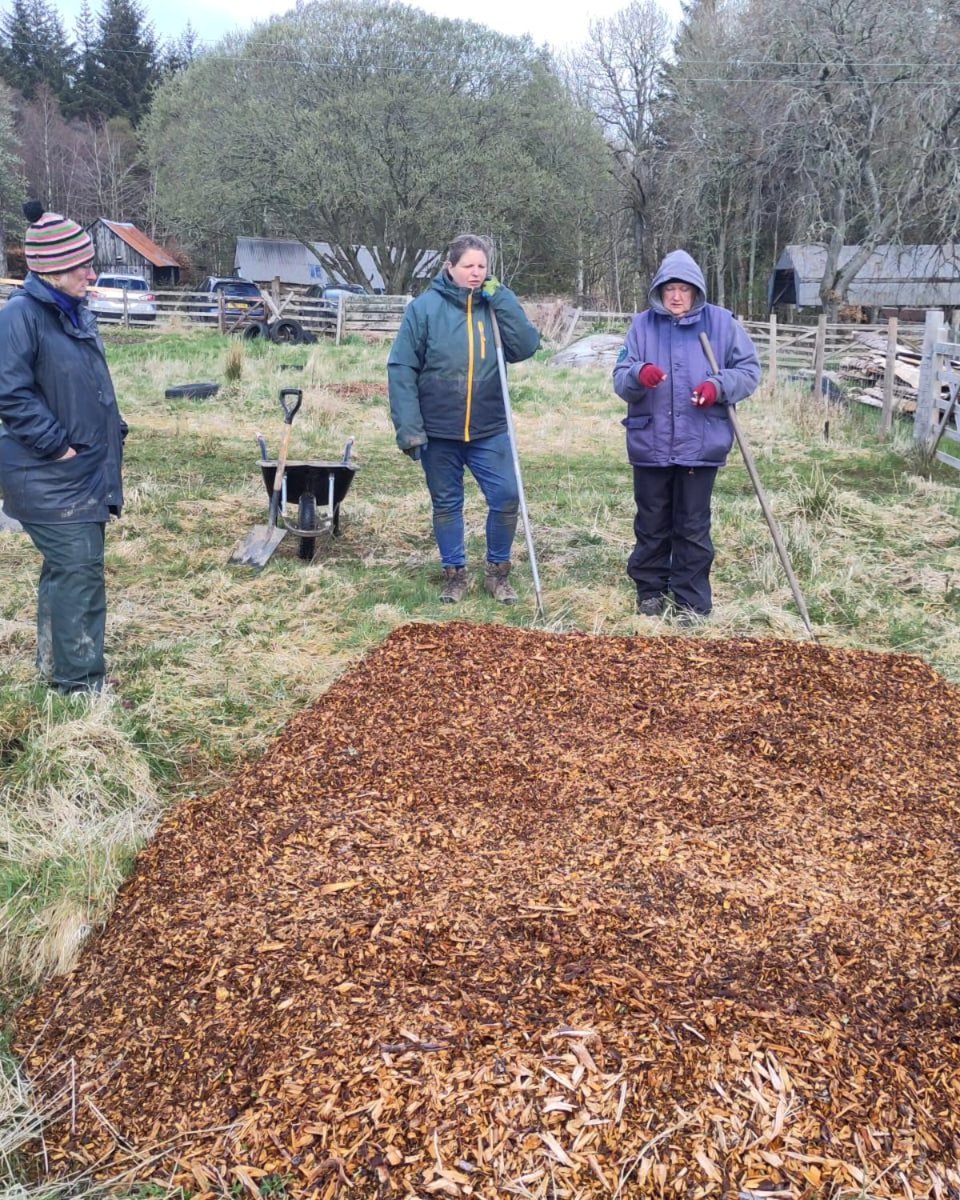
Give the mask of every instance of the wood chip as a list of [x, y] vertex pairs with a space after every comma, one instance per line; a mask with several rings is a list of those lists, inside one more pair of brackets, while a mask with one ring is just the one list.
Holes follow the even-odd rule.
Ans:
[[918, 659], [775, 641], [595, 638], [454, 623], [400, 627], [219, 792], [180, 804], [141, 855], [105, 929], [88, 944], [72, 974], [53, 981], [18, 1011], [14, 1045], [40, 1102], [68, 1084], [72, 1111], [45, 1130], [37, 1170], [58, 1177], [84, 1171], [148, 1182], [161, 1175], [193, 1193], [256, 1192], [277, 1175], [293, 1197], [518, 1196], [782, 1197], [865, 1189], [873, 1197], [956, 1198], [960, 1187], [960, 695]]

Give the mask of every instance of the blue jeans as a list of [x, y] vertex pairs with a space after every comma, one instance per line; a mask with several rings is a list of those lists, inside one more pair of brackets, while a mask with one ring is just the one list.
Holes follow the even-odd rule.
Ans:
[[519, 497], [508, 432], [469, 442], [431, 438], [422, 451], [421, 460], [432, 502], [434, 532], [443, 567], [463, 567], [466, 563], [464, 512], [464, 467], [469, 468], [487, 501], [486, 538], [487, 562], [498, 563], [509, 561], [518, 519]]
[[104, 647], [106, 618], [106, 598], [104, 560], [105, 524], [95, 522], [63, 523], [23, 523], [23, 527], [42, 556], [38, 595], [37, 626], [37, 666], [42, 679], [62, 692], [86, 690], [99, 691], [103, 685], [105, 673]]
[[628, 560], [627, 572], [637, 585], [638, 601], [672, 592], [677, 605], [703, 615], [709, 614], [713, 605], [709, 576], [715, 553], [711, 537], [711, 497], [717, 473], [716, 467], [692, 468], [673, 466], [664, 468], [633, 467], [636, 514], [634, 523], [635, 547]]

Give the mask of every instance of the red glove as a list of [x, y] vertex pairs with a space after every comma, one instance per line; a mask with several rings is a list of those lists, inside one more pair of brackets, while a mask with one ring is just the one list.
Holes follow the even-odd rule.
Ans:
[[647, 388], [654, 388], [667, 378], [666, 373], [653, 363], [644, 363], [638, 371], [638, 379], [641, 385]]
[[692, 397], [692, 401], [694, 405], [702, 407], [708, 407], [715, 404], [719, 395], [717, 387], [713, 382], [708, 380], [699, 385], [694, 391]]

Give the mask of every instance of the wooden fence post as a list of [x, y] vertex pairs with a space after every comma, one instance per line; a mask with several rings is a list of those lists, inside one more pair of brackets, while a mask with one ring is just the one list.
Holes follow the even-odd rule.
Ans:
[[579, 322], [582, 310], [579, 308], [574, 308], [569, 323], [560, 343], [560, 349], [565, 349], [570, 343], [573, 337], [574, 332]]
[[897, 344], [898, 320], [895, 316], [888, 319], [888, 333], [883, 388], [883, 398], [881, 430], [883, 435], [889, 437], [892, 429], [893, 417], [893, 393], [895, 377], [895, 368]]
[[342, 292], [338, 297], [337, 318], [336, 322], [335, 345], [340, 345], [343, 334], [344, 318], [345, 296]]
[[823, 400], [823, 381], [825, 357], [827, 317], [825, 313], [819, 316], [815, 345], [814, 358], [814, 393], [818, 400]]
[[943, 311], [930, 309], [926, 312], [925, 325], [917, 403], [914, 421], [913, 444], [925, 455], [929, 455], [932, 448], [940, 387], [936, 367], [936, 343], [940, 341], [943, 330]]
[[223, 289], [217, 290], [218, 312], [218, 330], [221, 335], [225, 334], [226, 329], [225, 324], [225, 299]]
[[769, 318], [768, 376], [768, 380], [771, 387], [776, 387], [777, 381], [777, 318], [775, 312], [771, 312]]

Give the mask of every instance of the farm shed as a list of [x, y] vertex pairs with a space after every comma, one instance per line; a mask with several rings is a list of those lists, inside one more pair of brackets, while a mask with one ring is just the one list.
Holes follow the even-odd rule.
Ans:
[[[892, 310], [960, 307], [960, 244], [879, 246], [852, 281], [845, 298], [847, 305]], [[827, 246], [820, 244], [787, 245], [776, 264], [769, 286], [769, 305], [771, 309], [782, 305], [821, 308], [819, 291], [827, 256]], [[849, 261], [859, 247], [851, 245], [843, 247], [840, 257], [840, 266]]]
[[[314, 253], [303, 242], [293, 239], [277, 239], [237, 237], [235, 263], [236, 274], [261, 284], [267, 284], [277, 277], [282, 284], [298, 286], [320, 285], [325, 287], [345, 281], [326, 270]], [[364, 270], [368, 286], [373, 292], [382, 293], [385, 289], [384, 281], [371, 252], [365, 246], [358, 250], [358, 259]], [[433, 254], [426, 254], [417, 268], [418, 277], [432, 275], [436, 269], [437, 257]], [[314, 242], [317, 253], [330, 253], [332, 247], [327, 243]]]
[[144, 276], [152, 288], [175, 286], [179, 283], [180, 263], [131, 223], [114, 221], [100, 218], [86, 229], [95, 244], [97, 268], [102, 271], [114, 270]]

